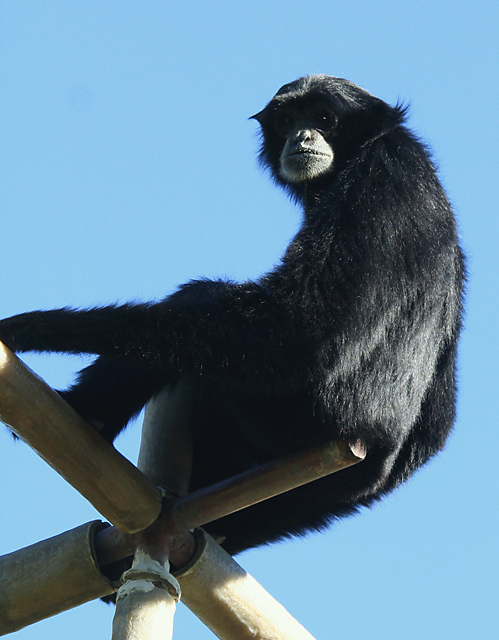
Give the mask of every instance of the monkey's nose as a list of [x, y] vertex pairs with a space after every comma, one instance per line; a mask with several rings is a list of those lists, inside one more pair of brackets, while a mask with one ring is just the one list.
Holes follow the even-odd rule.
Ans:
[[294, 139], [298, 142], [302, 142], [307, 141], [312, 139], [312, 133], [311, 129], [307, 128], [301, 128], [303, 129], [299, 129], [295, 132]]

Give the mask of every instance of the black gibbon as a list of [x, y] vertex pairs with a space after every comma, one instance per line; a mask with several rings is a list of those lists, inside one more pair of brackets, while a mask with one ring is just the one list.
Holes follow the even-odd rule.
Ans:
[[364, 443], [367, 458], [360, 464], [206, 525], [208, 531], [226, 538], [223, 546], [231, 553], [326, 526], [331, 521], [369, 505], [399, 485], [443, 446], [454, 422], [456, 349], [461, 325], [464, 266], [452, 210], [425, 146], [406, 128], [404, 108], [390, 106], [347, 80], [316, 74], [283, 86], [256, 118], [263, 132], [260, 160], [278, 184], [303, 206], [303, 223], [278, 266], [258, 280], [241, 283], [202, 280], [190, 282], [160, 302], [103, 307], [87, 310], [66, 309], [27, 313], [0, 321], [0, 339], [16, 352], [43, 351], [98, 354], [96, 361], [79, 373], [77, 383], [60, 394], [111, 442], [148, 400], [166, 386], [173, 390], [180, 381], [192, 387], [190, 407], [194, 445], [191, 490], [200, 488], [285, 454], [335, 439]]

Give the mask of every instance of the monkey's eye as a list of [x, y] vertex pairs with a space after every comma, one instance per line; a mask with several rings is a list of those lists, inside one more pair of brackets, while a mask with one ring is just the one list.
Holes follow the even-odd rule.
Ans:
[[275, 118], [274, 123], [275, 128], [278, 134], [285, 137], [290, 133], [295, 123], [295, 120], [291, 114], [285, 112], [281, 112], [276, 114]]
[[314, 123], [317, 127], [319, 129], [323, 131], [329, 131], [334, 127], [336, 120], [333, 114], [329, 111], [323, 109], [314, 114]]

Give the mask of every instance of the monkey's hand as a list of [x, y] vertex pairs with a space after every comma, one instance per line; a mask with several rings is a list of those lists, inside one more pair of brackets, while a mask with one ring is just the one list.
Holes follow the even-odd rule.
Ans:
[[[33, 351], [38, 352], [50, 351], [72, 353], [99, 353], [92, 350], [93, 344], [89, 338], [92, 334], [92, 329], [86, 321], [80, 322], [81, 318], [92, 317], [92, 312], [79, 311], [66, 308], [46, 311], [36, 311], [20, 314], [0, 321], [0, 340], [8, 347], [15, 352]], [[105, 315], [101, 318], [97, 309], [97, 324], [101, 326], [104, 336], [101, 341], [109, 340], [109, 336], [113, 330]], [[85, 348], [90, 344], [89, 349]]]
[[4, 343], [8, 348], [15, 352], [19, 352], [31, 350], [30, 343], [30, 337], [36, 330], [36, 318], [30, 318], [31, 315], [38, 316], [38, 311], [33, 314], [28, 313], [14, 316], [0, 321], [0, 341]]

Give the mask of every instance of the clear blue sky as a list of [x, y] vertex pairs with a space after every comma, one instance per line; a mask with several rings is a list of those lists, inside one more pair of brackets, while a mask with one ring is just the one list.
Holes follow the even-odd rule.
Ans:
[[[411, 103], [410, 125], [432, 146], [444, 184], [456, 209], [470, 272], [466, 319], [459, 364], [459, 417], [446, 451], [393, 496], [374, 509], [339, 524], [326, 533], [240, 555], [239, 561], [319, 639], [362, 637], [372, 640], [491, 640], [497, 637], [499, 486], [498, 294], [499, 5], [496, 0], [467, 2], [330, 1], [173, 2], [169, 1], [0, 2], [0, 115], [1, 317], [33, 309], [163, 297], [184, 281], [197, 276], [252, 278], [272, 267], [300, 222], [298, 209], [260, 171], [255, 160], [257, 148], [256, 123], [246, 119], [261, 108], [281, 85], [306, 73], [319, 72], [348, 78], [392, 104], [400, 99]], [[25, 446], [0, 433], [0, 553], [6, 553], [98, 517], [93, 508]], [[96, 601], [18, 632], [18, 640], [110, 638], [112, 610]], [[55, 388], [67, 384], [83, 360], [48, 356], [25, 358]], [[176, 640], [214, 637], [182, 606], [178, 608], [174, 636]], [[137, 424], [118, 440], [119, 449], [135, 461], [140, 430]]]

